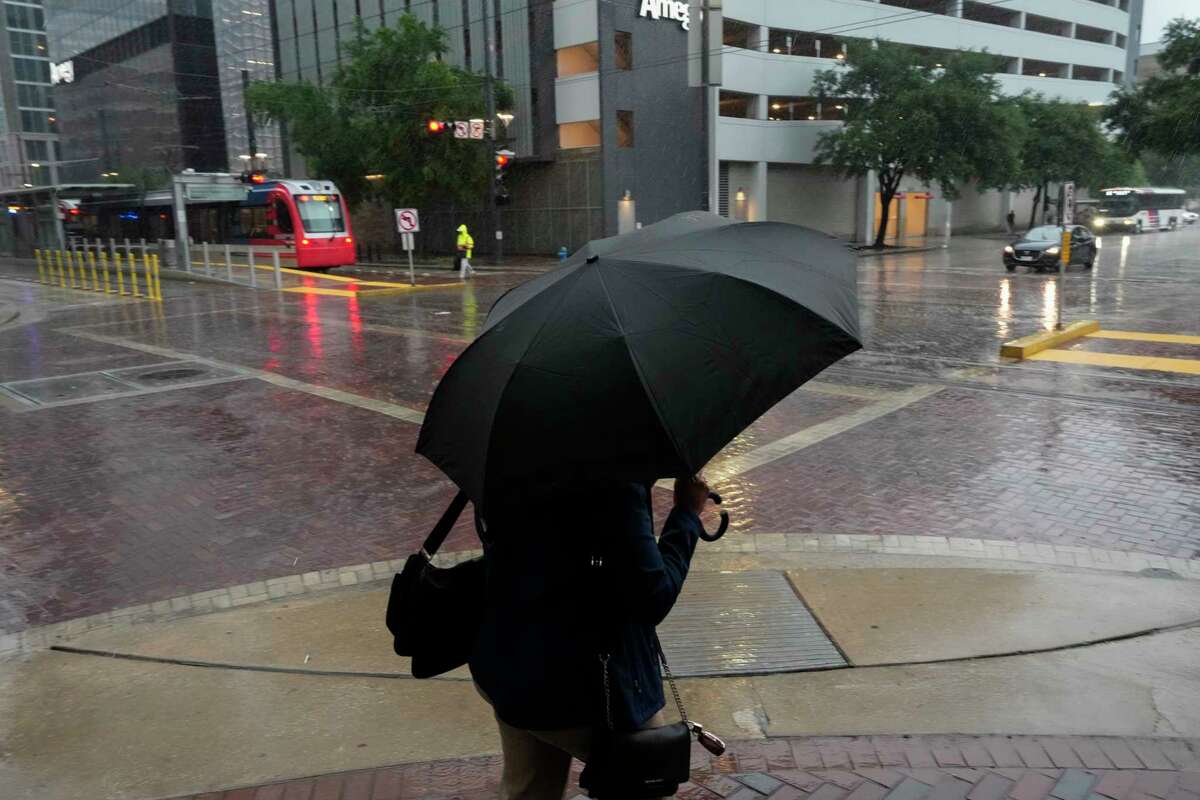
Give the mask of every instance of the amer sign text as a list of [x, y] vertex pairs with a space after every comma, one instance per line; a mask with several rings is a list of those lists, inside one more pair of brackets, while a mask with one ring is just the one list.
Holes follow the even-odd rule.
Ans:
[[639, 17], [657, 19], [666, 19], [678, 21], [684, 30], [690, 30], [690, 8], [687, 2], [678, 2], [674, 0], [641, 0], [639, 13]]

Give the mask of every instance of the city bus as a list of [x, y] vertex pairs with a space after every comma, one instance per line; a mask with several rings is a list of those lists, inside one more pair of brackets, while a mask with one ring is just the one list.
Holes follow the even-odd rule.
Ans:
[[[243, 200], [188, 201], [188, 236], [194, 243], [227, 244], [279, 249], [284, 266], [321, 270], [355, 264], [355, 247], [348, 207], [336, 186], [331, 181], [304, 179], [268, 180], [248, 186]], [[162, 190], [143, 193], [131, 193], [114, 198], [82, 199], [67, 226], [67, 233], [87, 239], [149, 241], [175, 238], [172, 191]]]
[[1173, 230], [1183, 223], [1184, 213], [1185, 191], [1181, 189], [1149, 187], [1120, 187], [1101, 190], [1100, 203], [1092, 219], [1091, 226], [1097, 233], [1114, 232], [1142, 232], [1148, 230]]

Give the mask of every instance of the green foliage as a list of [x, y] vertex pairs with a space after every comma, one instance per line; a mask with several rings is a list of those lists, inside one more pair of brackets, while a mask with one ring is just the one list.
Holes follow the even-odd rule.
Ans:
[[1166, 156], [1153, 152], [1147, 152], [1142, 155], [1141, 162], [1145, 167], [1146, 184], [1160, 186], [1184, 188], [1194, 196], [1200, 194], [1200, 155], [1182, 155]]
[[[395, 206], [421, 206], [433, 200], [467, 204], [478, 203], [493, 172], [492, 157], [484, 142], [454, 139], [451, 135], [429, 136], [425, 127], [429, 119], [464, 119], [485, 117], [484, 77], [437, 60], [447, 49], [445, 31], [428, 26], [410, 14], [404, 14], [393, 27], [382, 27], [369, 32], [356, 17], [355, 38], [344, 46], [347, 56], [327, 87], [307, 83], [254, 83], [247, 92], [247, 106], [262, 118], [286, 122], [290, 137], [315, 176], [334, 180], [352, 206], [375, 196]], [[507, 86], [496, 84], [497, 109], [512, 106], [512, 92]], [[380, 179], [368, 180], [366, 175], [381, 175]]]
[[983, 53], [961, 52], [944, 55], [927, 54], [903, 45], [878, 40], [874, 46], [855, 49], [845, 65], [817, 74], [814, 92], [825, 101], [837, 101], [847, 105], [846, 122], [841, 129], [822, 134], [817, 146], [817, 163], [831, 165], [847, 176], [858, 176], [874, 170], [878, 177], [883, 208], [874, 246], [883, 246], [889, 205], [905, 176], [913, 176], [927, 186], [937, 182], [946, 197], [956, 197], [960, 185], [974, 178], [981, 188], [1008, 186], [1019, 172], [1024, 125], [1018, 108], [999, 99], [998, 84], [991, 74], [997, 70], [995, 58]]
[[1153, 149], [1168, 158], [1186, 154], [1200, 154], [1200, 75], [1190, 71], [1200, 57], [1200, 21], [1179, 18], [1169, 24], [1164, 35], [1165, 47], [1158, 57], [1164, 72], [1135, 88], [1125, 88], [1114, 93], [1104, 119], [1118, 132], [1122, 144], [1134, 154]]
[[1057, 100], [1049, 100], [1038, 94], [1026, 93], [1010, 101], [1026, 120], [1025, 136], [1021, 152], [1021, 168], [1010, 189], [1035, 189], [1034, 207], [1031, 211], [1030, 226], [1035, 225], [1039, 201], [1043, 212], [1050, 201], [1050, 185], [1070, 181], [1093, 190], [1119, 185], [1130, 185], [1139, 177], [1135, 162], [1102, 132], [1098, 115], [1089, 107]]

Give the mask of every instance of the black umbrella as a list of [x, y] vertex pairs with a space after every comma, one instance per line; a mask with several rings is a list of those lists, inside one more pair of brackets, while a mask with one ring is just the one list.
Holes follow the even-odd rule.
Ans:
[[715, 215], [698, 212], [679, 215], [633, 233], [589, 243], [562, 267], [512, 289], [493, 306], [481, 335], [460, 355], [439, 384], [430, 403], [416, 446], [479, 505], [491, 494], [519, 487], [583, 486], [585, 481], [652, 480], [667, 476], [696, 474], [719, 450], [770, 407], [831, 364], [859, 348], [855, 260], [843, 244], [819, 232], [783, 223], [731, 223]]

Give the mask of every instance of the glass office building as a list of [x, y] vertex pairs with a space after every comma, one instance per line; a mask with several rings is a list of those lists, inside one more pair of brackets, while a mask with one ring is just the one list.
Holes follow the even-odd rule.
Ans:
[[0, 120], [2, 143], [0, 147], [0, 188], [16, 188], [45, 185], [54, 181], [57, 171], [54, 165], [58, 158], [58, 123], [51, 83], [50, 61], [45, 26], [45, 13], [40, 0], [20, 0], [3, 2], [5, 34], [0, 44], [0, 97], [3, 101], [4, 113]]
[[74, 180], [97, 179], [114, 171], [124, 179], [147, 171], [163, 173], [189, 168], [201, 171], [241, 170], [245, 162], [239, 156], [263, 153], [276, 158], [279, 152], [278, 133], [272, 126], [256, 131], [253, 149], [243, 107], [242, 82], [272, 77], [273, 71], [269, 0], [47, 0], [46, 12], [50, 51], [56, 64], [65, 65], [74, 79], [56, 87], [64, 112], [61, 122], [64, 175]]

